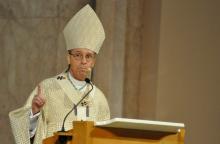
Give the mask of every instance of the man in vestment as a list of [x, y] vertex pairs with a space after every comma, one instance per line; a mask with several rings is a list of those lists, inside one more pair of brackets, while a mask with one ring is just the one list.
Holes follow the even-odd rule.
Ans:
[[[34, 144], [42, 144], [43, 139], [52, 136], [54, 132], [61, 130], [63, 121], [66, 115], [82, 98], [92, 87], [91, 85], [84, 81], [94, 66], [96, 56], [100, 49], [105, 38], [105, 35], [103, 27], [98, 17], [89, 5], [86, 5], [69, 21], [63, 31], [66, 43], [67, 53], [67, 58], [69, 66], [66, 71], [54, 77], [46, 79], [39, 83], [30, 95], [24, 106], [9, 113], [9, 116], [12, 129], [16, 144], [30, 144], [32, 139]], [[72, 121], [77, 120], [102, 121], [110, 118], [110, 113], [107, 101], [104, 95], [93, 83], [93, 89], [89, 94], [67, 118], [64, 126], [65, 130], [73, 129]]]

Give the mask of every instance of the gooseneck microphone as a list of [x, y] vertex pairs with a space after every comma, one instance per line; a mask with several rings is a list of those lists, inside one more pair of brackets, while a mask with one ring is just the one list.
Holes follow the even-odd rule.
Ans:
[[61, 131], [59, 132], [65, 132], [65, 127], [64, 127], [66, 119], [73, 110], [76, 110], [77, 106], [86, 98], [93, 89], [93, 85], [90, 80], [89, 78], [85, 78], [85, 82], [88, 84], [90, 84], [92, 88], [81, 98], [79, 102], [75, 105], [74, 106], [66, 115], [64, 118]]

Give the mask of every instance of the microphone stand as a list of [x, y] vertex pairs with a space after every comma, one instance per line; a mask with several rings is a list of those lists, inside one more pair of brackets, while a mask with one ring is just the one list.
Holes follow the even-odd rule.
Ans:
[[[93, 89], [93, 83], [92, 85], [90, 79], [86, 78], [85, 80], [87, 84], [90, 84], [92, 88], [82, 97], [84, 98], [81, 98], [79, 102], [75, 105], [74, 106], [67, 114], [64, 118], [61, 130], [58, 132], [65, 132], [65, 126], [64, 128], [65, 122], [70, 113], [74, 110], [76, 110], [77, 106], [86, 98]], [[59, 137], [55, 144], [66, 144], [67, 141], [71, 139], [72, 138], [70, 138], [67, 136], [59, 136]]]

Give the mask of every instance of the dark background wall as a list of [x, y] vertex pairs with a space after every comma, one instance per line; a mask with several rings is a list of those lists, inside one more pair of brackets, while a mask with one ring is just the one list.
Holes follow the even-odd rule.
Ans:
[[122, 117], [181, 122], [186, 123], [186, 143], [196, 143], [205, 144], [209, 143], [218, 144], [220, 124], [220, 107], [219, 103], [220, 99], [220, 66], [219, 62], [220, 46], [220, 12], [219, 8], [220, 4], [219, 0], [188, 0], [184, 1], [170, 0], [163, 1], [159, 0], [90, 0], [49, 0], [46, 2], [42, 0], [25, 0], [21, 1], [11, 0], [6, 1], [0, 0], [0, 42], [1, 46], [0, 59], [1, 64], [0, 71], [0, 138], [2, 143], [8, 144], [13, 143], [13, 140], [8, 119], [8, 112], [23, 105], [29, 94], [36, 85], [42, 80], [62, 72], [66, 67], [66, 56], [65, 45], [62, 33], [63, 28], [69, 19], [81, 8], [88, 3], [95, 4], [96, 11], [104, 26], [106, 33], [106, 39], [98, 57], [94, 73], [93, 79], [97, 86], [101, 88], [108, 98], [112, 117]]

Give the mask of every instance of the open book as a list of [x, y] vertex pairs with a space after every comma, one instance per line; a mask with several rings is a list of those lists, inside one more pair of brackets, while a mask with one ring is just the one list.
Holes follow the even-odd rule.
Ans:
[[182, 123], [165, 122], [159, 121], [143, 120], [135, 119], [119, 118], [116, 118], [112, 119], [104, 121], [96, 122], [95, 125], [99, 127], [108, 127], [119, 128], [132, 129], [143, 130], [156, 131], [167, 132], [171, 132], [175, 133], [179, 131], [182, 128], [184, 128], [184, 124]]

